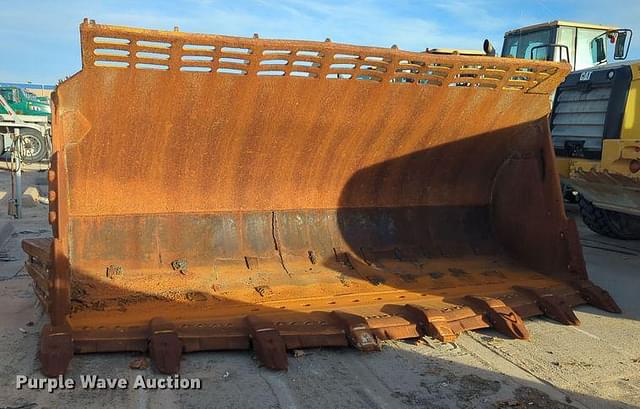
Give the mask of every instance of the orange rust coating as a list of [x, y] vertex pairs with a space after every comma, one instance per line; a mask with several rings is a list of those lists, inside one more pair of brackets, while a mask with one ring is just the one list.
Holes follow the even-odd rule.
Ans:
[[[567, 282], [587, 277], [576, 231], [564, 214], [548, 127], [549, 95], [569, 71], [567, 64], [487, 57], [428, 54], [330, 43], [253, 39], [124, 28], [84, 22], [81, 26], [83, 70], [59, 85], [54, 96], [53, 169], [49, 175], [54, 236], [49, 299], [54, 326], [68, 322], [75, 334], [76, 352], [144, 348], [145, 324], [159, 316], [184, 326], [176, 329], [187, 350], [246, 347], [253, 329], [245, 318], [257, 314], [284, 325], [281, 334], [287, 347], [344, 344], [345, 322], [326, 316], [327, 311], [345, 311], [363, 318], [376, 338], [401, 338], [420, 335], [415, 323], [400, 316], [404, 304], [435, 311], [449, 333], [497, 325], [500, 314], [541, 315], [533, 296], [513, 294], [512, 287], [553, 288], [572, 306], [586, 302]], [[504, 311], [486, 311], [465, 301], [468, 296], [498, 297]], [[262, 75], [261, 71], [278, 71], [278, 76]], [[368, 339], [360, 331], [350, 339]], [[207, 72], [182, 71], [191, 66]]]
[[[396, 158], [543, 118], [549, 109], [546, 93], [533, 94], [538, 88], [554, 89], [569, 67], [526, 61], [526, 68], [537, 72], [519, 73], [524, 61], [477, 57], [445, 56], [325, 43], [248, 39], [124, 29], [88, 24], [82, 26], [83, 70], [59, 87], [57, 115], [62, 118], [62, 137], [57, 146], [64, 147], [68, 165], [70, 216], [262, 210], [337, 208], [342, 207], [487, 204], [491, 181], [497, 167], [495, 156], [503, 157], [513, 147], [496, 144], [482, 146], [483, 155], [477, 155], [478, 145], [470, 144], [455, 157], [441, 158], [425, 170], [429, 178], [409, 178], [403, 173], [387, 173], [356, 195], [345, 196], [342, 191], [356, 171]], [[285, 74], [296, 68], [292, 62], [305, 59], [292, 54], [309, 49], [321, 52], [324, 56], [313, 59], [321, 73], [332, 73], [331, 64], [344, 62], [333, 55], [358, 55], [360, 66], [368, 56], [384, 58], [382, 81], [258, 76], [263, 60], [288, 59]], [[246, 75], [179, 71], [185, 55], [202, 53], [181, 49], [189, 43], [214, 45], [212, 68], [229, 66], [219, 62], [221, 58], [240, 58], [248, 61]], [[94, 37], [128, 38], [130, 67], [124, 69], [96, 67], [94, 50], [112, 46], [94, 44]], [[443, 85], [420, 85], [416, 83], [389, 83], [394, 78], [421, 76], [397, 71], [413, 70], [418, 62], [426, 65], [419, 70], [445, 74]], [[501, 80], [488, 81], [497, 89], [474, 87], [445, 87], [449, 84], [475, 79], [455, 75], [499, 75]], [[150, 60], [133, 57], [142, 52], [167, 53], [169, 60]], [[168, 50], [137, 46], [141, 40], [171, 43]], [[166, 71], [133, 68], [136, 63], [166, 64]], [[222, 53], [223, 46], [251, 49], [251, 55]], [[267, 49], [291, 51], [289, 57], [262, 55]], [[497, 69], [461, 69], [476, 64]], [[523, 90], [502, 90], [519, 85]], [[355, 68], [354, 75], [369, 72]], [[399, 64], [402, 59], [416, 64]], [[509, 81], [517, 77], [528, 81]]]

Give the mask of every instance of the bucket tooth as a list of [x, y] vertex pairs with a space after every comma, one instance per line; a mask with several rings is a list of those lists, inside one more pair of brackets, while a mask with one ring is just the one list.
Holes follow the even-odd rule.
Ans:
[[573, 311], [572, 307], [566, 303], [564, 299], [554, 294], [551, 289], [516, 286], [513, 289], [533, 299], [538, 307], [544, 314], [546, 316], [565, 325], [581, 325], [579, 320]]
[[446, 318], [440, 311], [433, 309], [425, 309], [417, 305], [407, 304], [405, 307], [405, 312], [410, 320], [416, 323], [419, 331], [422, 335], [426, 335], [439, 340], [442, 342], [453, 342], [457, 339], [457, 335], [451, 328]]
[[162, 318], [155, 318], [150, 321], [149, 328], [150, 332], [149, 341], [149, 351], [151, 359], [156, 368], [160, 373], [167, 374], [174, 374], [179, 372], [180, 366], [180, 362], [183, 350], [182, 342], [179, 338], [174, 325], [169, 321]]
[[252, 341], [254, 350], [259, 361], [267, 368], [278, 370], [288, 370], [288, 361], [285, 342], [280, 333], [270, 321], [253, 315], [244, 318], [248, 327]]
[[581, 280], [572, 282], [573, 287], [577, 289], [582, 297], [588, 304], [612, 313], [620, 313], [622, 312], [620, 308], [607, 291], [596, 285], [589, 280]]
[[489, 297], [473, 296], [468, 296], [464, 299], [471, 307], [482, 312], [489, 325], [502, 334], [518, 339], [529, 339], [529, 333], [521, 317], [514, 312], [512, 308], [508, 306], [501, 300]]
[[361, 316], [341, 311], [333, 311], [332, 314], [344, 329], [349, 344], [359, 350], [367, 352], [378, 351], [381, 349], [379, 342], [371, 330], [365, 318]]
[[42, 330], [41, 334], [39, 356], [41, 364], [41, 369], [43, 374], [48, 377], [53, 377], [64, 374], [73, 356], [74, 349], [72, 337], [70, 328], [66, 326], [60, 327], [56, 327], [49, 325], [45, 325]]

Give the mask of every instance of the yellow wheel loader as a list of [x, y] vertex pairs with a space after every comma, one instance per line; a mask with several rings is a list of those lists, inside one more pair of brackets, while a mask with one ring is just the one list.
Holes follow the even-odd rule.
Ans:
[[588, 279], [575, 224], [565, 216], [549, 130], [549, 96], [570, 71], [570, 64], [479, 55], [455, 55], [319, 42], [246, 38], [137, 29], [104, 25], [87, 20], [81, 25], [82, 70], [60, 84], [53, 95], [53, 159], [49, 174], [51, 239], [22, 241], [36, 293], [52, 319], [41, 333], [40, 358], [45, 375], [63, 374], [74, 353], [147, 351], [158, 371], [175, 374], [185, 351], [252, 349], [266, 367], [286, 369], [287, 349], [350, 346], [366, 351], [378, 350], [384, 340], [430, 336], [449, 343], [464, 331], [490, 327], [514, 339], [530, 337], [523, 319], [541, 314], [566, 325], [579, 324], [572, 307], [586, 303], [611, 312], [620, 312], [611, 296]]
[[626, 59], [632, 36], [631, 30], [599, 25], [561, 21], [553, 21], [506, 32], [501, 56], [553, 61], [569, 61], [576, 72], [571, 73], [559, 87], [555, 96], [551, 118], [553, 142], [565, 197], [569, 202], [578, 202], [583, 220], [590, 229], [600, 234], [619, 239], [640, 239], [640, 130], [640, 61], [614, 62]]
[[557, 90], [551, 117], [551, 130], [558, 167], [567, 195], [578, 201], [583, 220], [590, 229], [600, 234], [619, 239], [640, 239], [640, 61], [616, 63], [571, 73]]

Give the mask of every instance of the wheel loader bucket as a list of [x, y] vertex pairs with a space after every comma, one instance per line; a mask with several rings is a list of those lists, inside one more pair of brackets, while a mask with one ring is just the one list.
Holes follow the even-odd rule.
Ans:
[[490, 57], [431, 54], [320, 42], [271, 40], [155, 31], [100, 25], [87, 21], [81, 25], [83, 70], [59, 85], [54, 95], [53, 163], [49, 174], [52, 239], [23, 242], [36, 292], [49, 311], [52, 323], [43, 330], [40, 355], [46, 375], [63, 373], [74, 352], [147, 351], [160, 372], [177, 372], [182, 352], [253, 348], [266, 367], [287, 368], [287, 349], [350, 345], [365, 351], [378, 349], [382, 340], [429, 336], [452, 342], [461, 331], [490, 327], [516, 338], [529, 337], [522, 318], [542, 314], [566, 324], [578, 324], [572, 306], [588, 303], [613, 312], [618, 308], [608, 294], [588, 281], [575, 226], [564, 213], [548, 128], [549, 95], [569, 71], [567, 64]]

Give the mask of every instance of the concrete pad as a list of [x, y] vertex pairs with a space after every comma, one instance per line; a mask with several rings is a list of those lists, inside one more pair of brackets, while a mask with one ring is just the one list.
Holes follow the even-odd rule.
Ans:
[[13, 222], [9, 221], [2, 221], [4, 222], [0, 222], [0, 249], [4, 246], [11, 237], [12, 234], [14, 233], [15, 229]]

